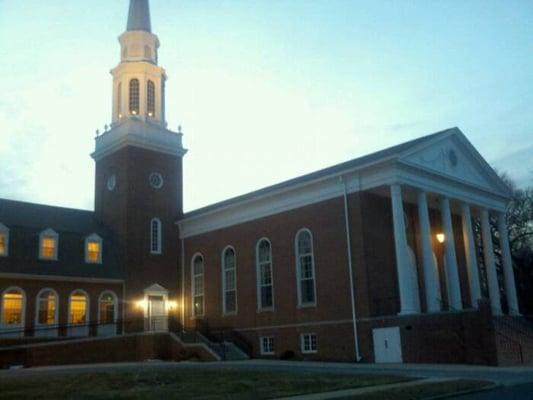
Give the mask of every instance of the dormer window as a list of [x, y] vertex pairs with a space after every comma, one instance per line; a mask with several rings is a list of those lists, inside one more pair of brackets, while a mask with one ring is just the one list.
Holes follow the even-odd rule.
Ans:
[[39, 249], [39, 258], [45, 260], [57, 260], [58, 248], [58, 235], [55, 231], [51, 229], [47, 229], [40, 234]]
[[9, 248], [9, 229], [4, 225], [0, 223], [0, 257], [4, 257], [8, 256]]
[[86, 263], [101, 264], [102, 262], [102, 241], [101, 237], [96, 234], [93, 234], [86, 238], [85, 243], [85, 259]]

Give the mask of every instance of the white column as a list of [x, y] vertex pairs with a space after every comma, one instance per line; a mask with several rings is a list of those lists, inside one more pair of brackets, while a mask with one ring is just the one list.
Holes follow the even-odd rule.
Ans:
[[484, 262], [487, 276], [491, 308], [493, 315], [500, 315], [502, 314], [500, 297], [498, 279], [495, 264], [493, 245], [488, 211], [485, 209], [481, 209], [481, 221], [484, 256]]
[[500, 212], [498, 215], [498, 228], [500, 240], [500, 245], [502, 253], [502, 260], [506, 293], [506, 296], [510, 315], [520, 315], [517, 297], [516, 293], [516, 289], [510, 249], [508, 235], [507, 227], [505, 219], [505, 213]]
[[462, 229], [464, 244], [470, 291], [471, 303], [472, 307], [478, 308], [478, 302], [482, 299], [480, 284], [477, 259], [476, 254], [476, 250], [473, 233], [471, 218], [470, 208], [468, 204], [464, 203], [462, 205]]
[[391, 192], [393, 219], [394, 236], [397, 270], [401, 308], [400, 314], [412, 314], [420, 312], [415, 297], [417, 294], [414, 289], [412, 280], [409, 273], [409, 257], [407, 249], [407, 241], [405, 229], [405, 225], [401, 189], [400, 184], [394, 184], [390, 186]]
[[424, 278], [426, 298], [427, 310], [429, 312], [437, 312], [441, 310], [441, 306], [440, 301], [441, 297], [437, 266], [433, 255], [430, 224], [429, 217], [426, 192], [420, 190], [417, 197], [419, 222], [420, 226], [420, 235], [422, 247], [422, 259], [424, 271]]
[[448, 198], [441, 198], [441, 211], [442, 223], [445, 235], [444, 250], [444, 254], [446, 261], [446, 278], [448, 297], [448, 302], [452, 309], [453, 310], [462, 310], [462, 303], [458, 269], [455, 248], [455, 244], [453, 230], [450, 207], [450, 203]]

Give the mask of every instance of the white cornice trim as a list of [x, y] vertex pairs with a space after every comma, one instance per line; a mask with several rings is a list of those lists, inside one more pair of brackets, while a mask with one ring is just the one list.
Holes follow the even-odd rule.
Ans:
[[0, 273], [0, 279], [14, 279], [37, 280], [50, 281], [73, 282], [100, 283], [124, 284], [124, 280], [117, 279], [99, 278], [73, 277], [64, 276], [56, 275], [41, 275], [35, 274], [13, 273]]

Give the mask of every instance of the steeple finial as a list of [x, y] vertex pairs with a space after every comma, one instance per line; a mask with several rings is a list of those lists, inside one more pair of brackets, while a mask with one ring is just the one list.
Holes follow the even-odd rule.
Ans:
[[142, 31], [151, 32], [151, 24], [149, 4], [149, 0], [130, 0], [129, 12], [127, 26], [127, 31]]

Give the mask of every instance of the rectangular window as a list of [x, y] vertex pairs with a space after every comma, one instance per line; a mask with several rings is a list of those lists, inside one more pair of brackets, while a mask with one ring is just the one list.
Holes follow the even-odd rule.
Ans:
[[52, 259], [56, 258], [56, 241], [54, 238], [50, 237], [44, 237], [41, 242], [41, 257], [47, 259]]
[[88, 241], [87, 244], [87, 261], [91, 263], [99, 263], [101, 259], [101, 252], [100, 243], [96, 241]]
[[5, 233], [0, 233], [0, 256], [6, 256], [7, 254], [7, 234]]
[[267, 337], [260, 337], [260, 351], [261, 355], [274, 355], [274, 338], [271, 336]]
[[38, 324], [41, 325], [51, 325], [55, 323], [56, 303], [56, 299], [54, 295], [50, 295], [45, 298], [39, 299]]
[[317, 353], [317, 335], [311, 333], [301, 334], [301, 352], [305, 354], [308, 354]]

